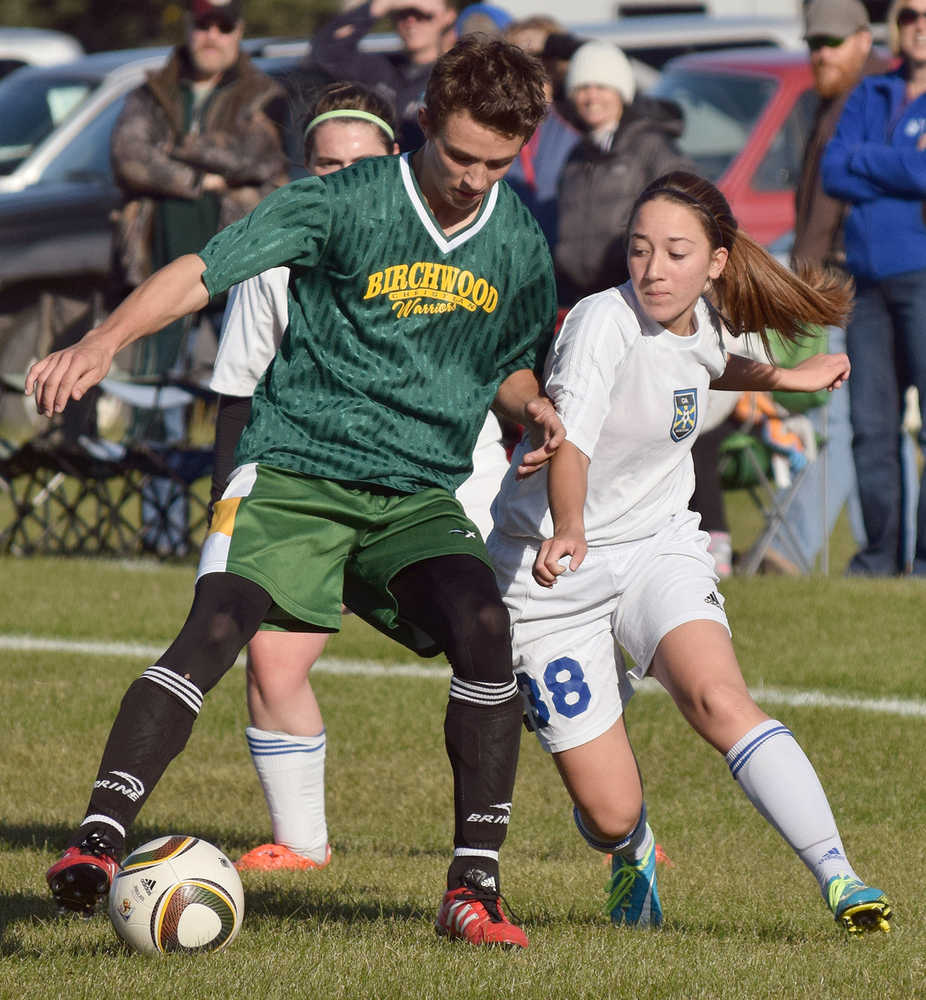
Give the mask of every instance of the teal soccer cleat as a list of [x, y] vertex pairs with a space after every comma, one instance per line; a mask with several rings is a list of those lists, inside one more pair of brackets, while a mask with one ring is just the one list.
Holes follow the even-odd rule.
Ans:
[[842, 925], [849, 935], [857, 935], [878, 931], [889, 933], [892, 908], [881, 890], [866, 885], [858, 879], [850, 876], [836, 876], [828, 881], [826, 888], [826, 898], [836, 922]]
[[608, 885], [608, 897], [606, 911], [615, 925], [623, 924], [644, 928], [658, 928], [662, 923], [663, 917], [657, 889], [656, 870], [655, 841], [651, 839], [651, 844], [644, 858], [636, 862], [631, 862], [616, 854], [612, 856], [612, 875]]

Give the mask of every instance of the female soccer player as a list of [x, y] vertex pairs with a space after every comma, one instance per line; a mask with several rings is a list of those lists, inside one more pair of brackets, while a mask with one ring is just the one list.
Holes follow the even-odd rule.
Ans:
[[[330, 860], [324, 790], [326, 735], [322, 715], [308, 673], [323, 651], [329, 631], [261, 629], [248, 644], [247, 697], [251, 725], [245, 730], [249, 750], [269, 807], [274, 842], [256, 846], [237, 861], [238, 869], [307, 870], [323, 868]], [[234, 450], [250, 415], [253, 390], [278, 349], [288, 322], [287, 293], [291, 269], [279, 266], [235, 286], [231, 291], [210, 387], [220, 394], [212, 500], [217, 503], [235, 466]], [[310, 175], [325, 176], [365, 158], [398, 153], [393, 112], [385, 99], [357, 83], [335, 82], [324, 87], [307, 115], [304, 130], [304, 158]], [[474, 473], [455, 492], [467, 513], [486, 537], [492, 524], [488, 509], [507, 466], [498, 419], [490, 412], [474, 451]]]
[[755, 705], [741, 676], [699, 515], [686, 509], [694, 485], [690, 449], [702, 425], [708, 388], [814, 390], [839, 387], [850, 374], [846, 355], [816, 355], [789, 371], [724, 353], [720, 335], [721, 322], [735, 335], [772, 327], [793, 340], [804, 323], [843, 323], [852, 291], [834, 277], [808, 273], [806, 281], [783, 268], [738, 229], [724, 198], [710, 183], [685, 172], [672, 172], [646, 186], [633, 207], [628, 233], [629, 282], [582, 300], [570, 313], [546, 361], [546, 387], [568, 431], [546, 474], [521, 482], [507, 476], [493, 511], [496, 525], [488, 546], [512, 620], [514, 664], [539, 741], [552, 755], [573, 801], [577, 828], [593, 848], [613, 855], [608, 907], [613, 922], [658, 927], [662, 917], [656, 883], [653, 833], [648, 825], [638, 767], [621, 716], [631, 691], [618, 648], [624, 647], [634, 660], [633, 676], [653, 675], [669, 692], [689, 724], [725, 757], [732, 774], [755, 807], [774, 826], [813, 873], [836, 919], [850, 932], [889, 928], [890, 906], [882, 893], [860, 881], [848, 860], [819, 779], [791, 732]]

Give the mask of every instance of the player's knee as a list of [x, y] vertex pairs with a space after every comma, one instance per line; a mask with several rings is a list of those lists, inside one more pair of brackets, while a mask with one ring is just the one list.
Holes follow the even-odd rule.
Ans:
[[634, 800], [629, 802], [630, 797], [626, 800], [612, 800], [600, 799], [582, 806], [582, 821], [588, 832], [596, 841], [613, 844], [625, 839], [633, 831], [640, 819], [641, 802]]
[[691, 725], [703, 736], [713, 742], [712, 735], [718, 728], [725, 729], [735, 725], [738, 719], [749, 718], [759, 710], [744, 686], [721, 683], [706, 683], [686, 693], [685, 699], [679, 706]]
[[503, 682], [512, 678], [509, 617], [507, 610], [501, 602], [486, 601], [465, 610], [459, 609], [450, 626], [448, 640], [445, 646], [446, 653], [457, 675], [486, 681]]
[[210, 645], [222, 647], [232, 644], [242, 645], [246, 638], [242, 636], [240, 626], [234, 615], [225, 611], [217, 611], [212, 614], [207, 623], [207, 640]]

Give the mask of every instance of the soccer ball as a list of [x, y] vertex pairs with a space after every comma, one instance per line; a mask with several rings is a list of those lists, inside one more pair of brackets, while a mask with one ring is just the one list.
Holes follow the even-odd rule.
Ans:
[[244, 895], [239, 875], [231, 862], [219, 849], [203, 840], [188, 836], [168, 836], [156, 839], [139, 847], [125, 859], [110, 888], [108, 908], [111, 921], [118, 936], [134, 950], [147, 954], [220, 950], [229, 944], [238, 933], [244, 916]]

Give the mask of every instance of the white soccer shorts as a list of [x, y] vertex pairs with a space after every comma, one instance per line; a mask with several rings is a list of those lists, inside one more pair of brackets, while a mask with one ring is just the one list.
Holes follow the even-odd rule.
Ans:
[[[678, 515], [659, 533], [643, 540], [591, 548], [577, 571], [562, 574], [552, 589], [540, 587], [530, 573], [538, 547], [494, 532], [489, 542], [489, 551], [512, 622], [513, 664], [526, 709], [542, 747], [551, 753], [585, 744], [608, 730], [617, 721], [633, 691], [628, 675], [640, 680], [647, 672], [661, 638], [677, 626], [696, 620], [714, 620], [729, 629], [711, 555], [707, 551], [708, 535], [698, 529], [699, 514], [688, 512]], [[627, 669], [622, 648], [634, 663]]]

